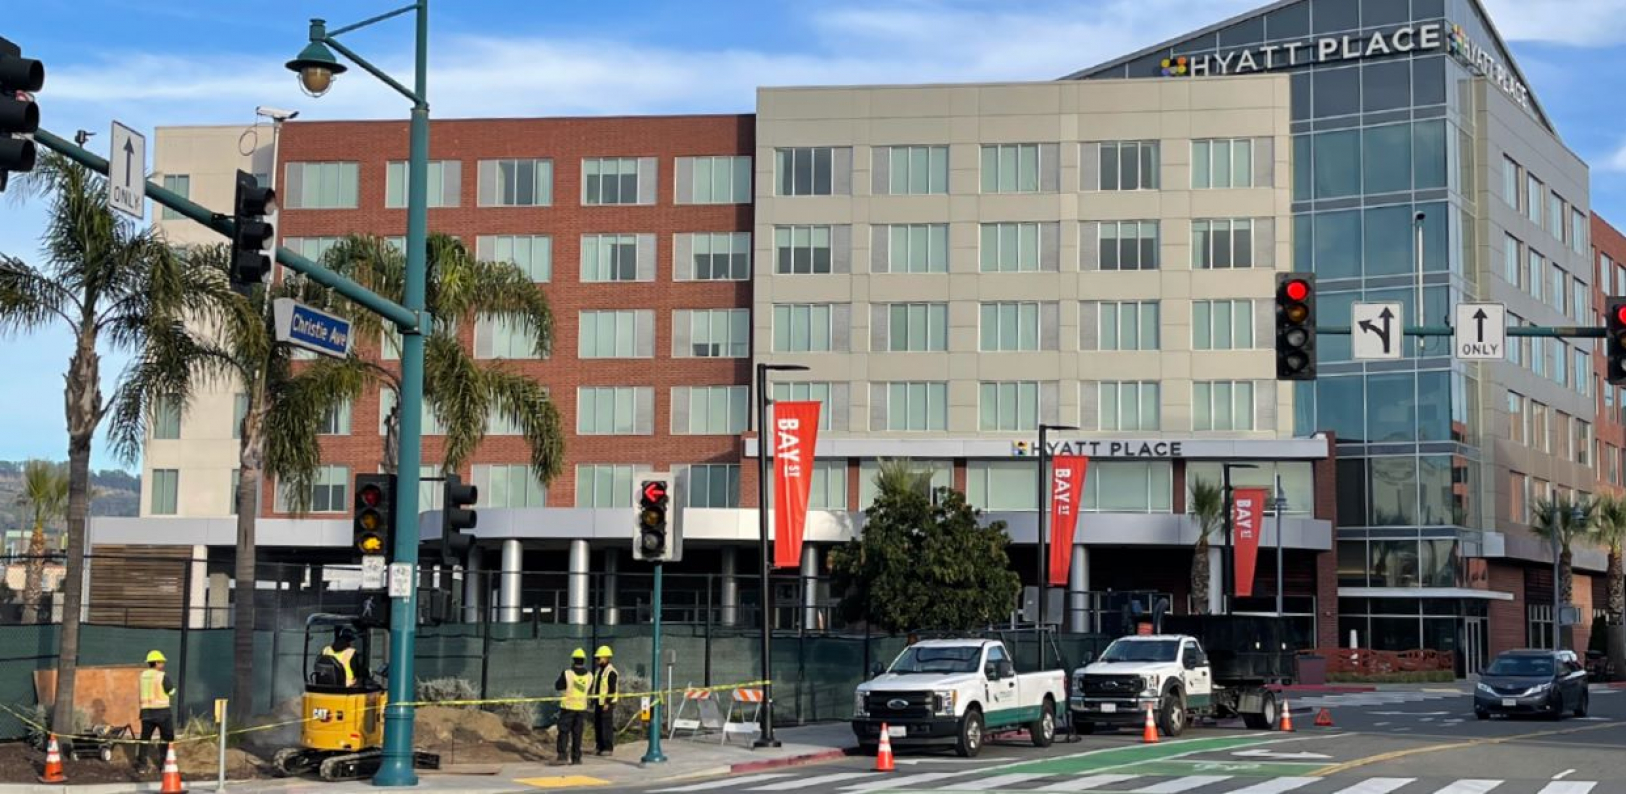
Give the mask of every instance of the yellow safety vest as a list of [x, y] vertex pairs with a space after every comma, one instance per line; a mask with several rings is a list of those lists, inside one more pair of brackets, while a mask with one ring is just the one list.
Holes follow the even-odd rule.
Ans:
[[589, 673], [578, 674], [571, 670], [565, 670], [564, 675], [566, 683], [566, 687], [561, 706], [563, 710], [576, 711], [586, 711], [588, 707], [588, 693], [594, 677]]
[[170, 708], [171, 704], [168, 692], [164, 691], [163, 684], [165, 673], [160, 670], [149, 668], [141, 673], [139, 680], [139, 707], [143, 710], [155, 709], [159, 710]]
[[603, 707], [615, 702], [618, 697], [616, 693], [606, 692], [610, 676], [615, 675], [616, 671], [612, 664], [595, 670], [593, 686], [593, 692], [596, 697], [597, 705]]
[[345, 675], [345, 687], [355, 687], [356, 680], [351, 663], [355, 652], [355, 648], [349, 648], [337, 653], [329, 646], [323, 648], [322, 655], [334, 658], [343, 668]]

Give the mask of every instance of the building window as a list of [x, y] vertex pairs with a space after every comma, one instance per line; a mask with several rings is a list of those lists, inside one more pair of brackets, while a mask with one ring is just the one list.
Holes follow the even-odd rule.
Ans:
[[1546, 194], [1543, 183], [1533, 175], [1526, 173], [1526, 217], [1532, 222], [1539, 226], [1543, 223], [1544, 213], [1544, 201]]
[[942, 352], [947, 350], [946, 340], [948, 328], [946, 303], [900, 303], [886, 305], [888, 333], [884, 348], [888, 352]]
[[678, 274], [678, 280], [711, 281], [746, 281], [750, 280], [751, 244], [751, 234], [747, 232], [723, 232], [719, 233], [695, 233], [687, 235], [689, 253], [692, 260], [692, 272]]
[[[1608, 255], [1599, 252], [1598, 279], [1602, 293], [1606, 296], [1613, 295], [1613, 276], [1614, 264]], [[1626, 285], [1620, 285], [1625, 289]]]
[[501, 235], [497, 236], [477, 236], [476, 241], [477, 258], [484, 261], [509, 262], [519, 268], [532, 282], [543, 283], [551, 281], [552, 265], [552, 237], [545, 235]]
[[328, 251], [342, 239], [338, 237], [291, 237], [282, 239], [282, 245], [300, 255], [317, 262], [323, 261]]
[[[166, 174], [163, 178], [163, 187], [177, 194], [183, 198], [190, 198], [190, 176], [185, 174]], [[162, 210], [162, 220], [176, 220], [186, 218], [179, 212], [166, 206]]]
[[478, 161], [479, 206], [548, 206], [552, 204], [552, 187], [553, 165], [550, 159], [501, 159]]
[[843, 511], [848, 510], [848, 465], [845, 459], [835, 460], [814, 460], [808, 508], [812, 510]]
[[1527, 443], [1526, 426], [1529, 420], [1525, 398], [1517, 393], [1510, 391], [1507, 394], [1507, 409], [1509, 417], [1509, 438], [1514, 443], [1522, 445]]
[[479, 359], [536, 359], [541, 357], [537, 348], [537, 337], [524, 319], [482, 314], [477, 316], [474, 345], [475, 357]]
[[351, 434], [351, 403], [347, 401], [330, 409], [326, 412], [318, 429], [318, 435], [346, 436]]
[[279, 186], [278, 197], [287, 209], [348, 209], [357, 207], [358, 175], [358, 164], [353, 162], [289, 162], [286, 167], [286, 177], [284, 185]]
[[[1315, 510], [1314, 465], [1307, 461], [1257, 462], [1256, 468], [1234, 469], [1231, 475], [1233, 488], [1258, 487], [1272, 489], [1278, 477], [1287, 502], [1284, 515], [1314, 516]], [[1186, 511], [1191, 512], [1193, 501], [1190, 497], [1192, 487], [1199, 482], [1217, 485], [1223, 482], [1222, 466], [1221, 462], [1191, 461], [1186, 464], [1185, 484], [1187, 490]]]
[[1511, 235], [1505, 235], [1504, 246], [1504, 277], [1513, 287], [1520, 287], [1523, 282], [1522, 275], [1522, 243], [1516, 238]]
[[895, 382], [883, 384], [884, 390], [886, 420], [884, 430], [897, 432], [932, 432], [945, 430], [947, 422], [947, 384], [943, 382]]
[[[1200, 269], [1252, 268], [1253, 264], [1253, 221], [1246, 219], [1212, 219], [1193, 221], [1193, 268]], [[1262, 241], [1268, 245], [1272, 241]]]
[[739, 506], [739, 484], [740, 466], [736, 464], [696, 464], [687, 467], [688, 475], [685, 503], [685, 507], [700, 508], [735, 508]]
[[150, 515], [176, 515], [178, 511], [178, 485], [179, 471], [175, 469], [153, 469], [152, 474], [152, 487], [150, 501]]
[[926, 195], [947, 193], [948, 173], [948, 146], [894, 146], [884, 149], [876, 148], [877, 154], [885, 153], [887, 164], [885, 170], [887, 174], [886, 195]]
[[1550, 279], [1547, 299], [1550, 305], [1561, 313], [1565, 312], [1567, 307], [1565, 301], [1566, 287], [1569, 280], [1566, 272], [1554, 262], [1548, 273]]
[[1081, 511], [1087, 512], [1140, 513], [1172, 513], [1172, 463], [1165, 461], [1150, 462], [1104, 461], [1092, 463], [1081, 500]]
[[1588, 396], [1590, 387], [1589, 385], [1593, 377], [1589, 366], [1591, 357], [1590, 351], [1579, 348], [1573, 350], [1572, 382], [1574, 389], [1582, 396]]
[[623, 282], [650, 280], [641, 273], [638, 234], [594, 234], [583, 236], [581, 240], [581, 282], [588, 283]]
[[1159, 144], [1155, 141], [1126, 141], [1122, 142], [1104, 142], [1099, 145], [1100, 190], [1108, 191], [1156, 190], [1159, 186]]
[[1530, 400], [1531, 419], [1529, 441], [1529, 447], [1550, 454], [1552, 450], [1550, 441], [1549, 410], [1546, 405], [1534, 400]]
[[584, 359], [627, 358], [647, 358], [653, 356], [654, 314], [653, 310], [596, 310], [579, 312], [579, 324], [578, 357]]
[[1253, 188], [1253, 141], [1249, 139], [1217, 139], [1213, 140], [1196, 140], [1192, 142], [1192, 189]]
[[886, 258], [880, 272], [901, 273], [947, 273], [948, 251], [948, 224], [913, 224], [908, 225], [890, 225], [884, 227]]
[[1158, 270], [1158, 252], [1159, 224], [1155, 221], [1125, 221], [1121, 222], [1103, 222], [1099, 224], [1100, 269], [1105, 271], [1128, 270]]
[[981, 150], [981, 192], [986, 194], [1005, 193], [1032, 193], [1041, 191], [1041, 169], [1055, 168], [1055, 163], [1041, 163], [1041, 146], [1037, 144], [1013, 144], [1009, 145], [982, 145]]
[[1036, 351], [1040, 349], [1041, 326], [1041, 304], [1034, 302], [1001, 302], [980, 304], [980, 350], [986, 352]]
[[1510, 472], [1510, 513], [1513, 520], [1518, 523], [1525, 524], [1530, 523], [1529, 507], [1531, 498], [1530, 480], [1527, 475], [1517, 472]]
[[582, 161], [583, 177], [583, 206], [651, 204], [655, 203], [654, 187], [656, 183], [656, 158], [618, 157], [614, 158], [587, 158]]
[[685, 357], [743, 358], [749, 356], [749, 309], [710, 309], [679, 311], [674, 313], [674, 323], [683, 323], [687, 318], [689, 342], [685, 349], [674, 350], [674, 357]]
[[[742, 204], [752, 202], [752, 158], [748, 156], [704, 156], [677, 159], [678, 186], [677, 204]], [[688, 184], [683, 183], [687, 174]]]
[[776, 149], [776, 196], [824, 196], [835, 195], [834, 180], [836, 154], [837, 149], [830, 147], [800, 147]]
[[1035, 431], [1038, 427], [1040, 408], [1040, 391], [1038, 382], [982, 382], [979, 387], [980, 431], [987, 432]]
[[819, 430], [830, 430], [834, 428], [835, 405], [832, 398], [835, 393], [833, 384], [826, 382], [776, 382], [771, 385], [771, 398], [775, 401], [815, 401], [821, 403], [819, 418]]
[[1554, 417], [1554, 431], [1552, 435], [1557, 443], [1556, 456], [1564, 460], [1574, 460], [1573, 444], [1575, 439], [1572, 433], [1573, 418], [1567, 413], [1562, 411], [1556, 411]]
[[1118, 302], [1105, 301], [1095, 303], [1097, 318], [1097, 340], [1095, 348], [1102, 351], [1157, 350], [1160, 344], [1159, 320], [1160, 310], [1159, 301], [1128, 301]]
[[1193, 385], [1193, 431], [1254, 431], [1254, 383], [1247, 381], [1216, 381], [1212, 382], [1198, 382]]
[[576, 507], [593, 508], [631, 507], [633, 502], [633, 482], [637, 467], [630, 464], [581, 464], [576, 467]]
[[832, 228], [828, 226], [775, 227], [776, 274], [827, 274], [832, 272]]
[[471, 481], [477, 489], [480, 499], [478, 506], [482, 508], [521, 508], [546, 506], [546, 487], [537, 481], [527, 464], [476, 464], [471, 467]]
[[[929, 475], [929, 487], [934, 493], [938, 488], [953, 487], [953, 461], [909, 458], [909, 465], [915, 470]], [[871, 506], [879, 494], [875, 481], [880, 469], [880, 461], [865, 458], [860, 462], [859, 485], [860, 489], [858, 506], [862, 509]]]
[[[379, 436], [387, 435], [389, 417], [394, 413], [398, 398], [397, 393], [390, 388], [380, 389]], [[426, 401], [421, 404], [420, 415], [420, 434], [426, 436], [445, 435], [445, 430], [437, 415], [433, 411], [429, 403]]]
[[1593, 434], [1591, 424], [1579, 418], [1574, 418], [1573, 422], [1574, 438], [1574, 461], [1579, 464], [1586, 465], [1592, 465]]
[[1570, 240], [1571, 250], [1579, 255], [1585, 256], [1588, 252], [1589, 242], [1587, 216], [1577, 209], [1572, 209], [1570, 213]]
[[[347, 495], [351, 469], [341, 466], [322, 466], [317, 469], [312, 483], [306, 513], [337, 513], [351, 510]], [[294, 513], [297, 501], [284, 484], [278, 485], [275, 502], [275, 510], [280, 513]]]
[[1565, 228], [1564, 224], [1568, 207], [1567, 202], [1555, 192], [1549, 195], [1547, 227], [1550, 233], [1561, 242], [1564, 242]]
[[231, 429], [232, 439], [241, 439], [242, 426], [249, 409], [249, 395], [245, 393], [235, 393], [234, 400], [233, 415]]
[[774, 352], [830, 352], [832, 348], [832, 304], [775, 304], [773, 310]]
[[152, 438], [156, 440], [175, 440], [180, 438], [181, 424], [183, 405], [182, 401], [178, 396], [170, 395], [157, 399], [152, 408], [153, 413], [152, 426]]
[[[430, 161], [427, 165], [427, 206], [431, 208], [460, 206], [461, 162], [454, 160]], [[409, 163], [402, 161], [387, 162], [386, 175], [386, 208], [404, 208], [408, 206]]]
[[241, 468], [235, 468], [231, 470], [230, 481], [230, 487], [227, 496], [228, 514], [234, 516], [238, 514], [238, 505], [237, 492], [241, 482]]
[[1570, 295], [1571, 299], [1571, 304], [1570, 308], [1572, 319], [1579, 324], [1586, 324], [1592, 322], [1591, 309], [1591, 290], [1582, 282], [1578, 278], [1571, 281]]
[[674, 388], [673, 423], [673, 433], [687, 435], [738, 435], [746, 429], [750, 407], [749, 388], [745, 386], [699, 386]]
[[1096, 384], [1084, 383], [1083, 388], [1098, 388], [1098, 427], [1104, 431], [1136, 431], [1160, 429], [1160, 385], [1155, 382], [1103, 382]]
[[1520, 207], [1519, 178], [1519, 165], [1511, 158], [1504, 156], [1503, 161], [1503, 198], [1508, 205], [1517, 211]]
[[985, 223], [981, 225], [980, 268], [981, 272], [1035, 272], [1040, 270], [1040, 246], [1041, 232], [1039, 223]]
[[[1519, 366], [1524, 366], [1525, 357], [1523, 350], [1528, 347], [1529, 338], [1507, 338], [1509, 362]], [[1508, 312], [1508, 328], [1520, 327], [1524, 325], [1522, 318], [1515, 314]]]
[[1250, 300], [1199, 300], [1192, 303], [1193, 350], [1245, 350], [1255, 348], [1254, 329], [1254, 303]]
[[1546, 260], [1544, 256], [1533, 248], [1527, 247], [1528, 257], [1528, 288], [1530, 295], [1538, 300], [1543, 300], [1544, 285], [1546, 281]]
[[1022, 461], [968, 461], [966, 465], [967, 488], [966, 497], [969, 503], [981, 510], [994, 511], [1033, 511], [1037, 509], [1036, 479], [1038, 475], [1035, 465]]
[[578, 392], [578, 416], [577, 431], [579, 435], [648, 435], [652, 434], [653, 389], [649, 387], [623, 386], [604, 386], [600, 387], [579, 387]]

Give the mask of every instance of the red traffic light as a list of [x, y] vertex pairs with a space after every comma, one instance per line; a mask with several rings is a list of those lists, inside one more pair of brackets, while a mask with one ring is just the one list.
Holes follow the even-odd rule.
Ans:
[[382, 490], [375, 485], [366, 485], [360, 491], [358, 495], [362, 503], [369, 508], [376, 508], [380, 506], [383, 500]]
[[665, 482], [658, 481], [647, 481], [643, 483], [642, 492], [643, 500], [647, 502], [659, 502], [667, 498], [667, 488]]
[[1290, 299], [1296, 301], [1302, 301], [1308, 297], [1310, 290], [1308, 282], [1300, 279], [1294, 279], [1284, 283], [1284, 293]]
[[1621, 304], [1615, 307], [1615, 316], [1616, 322], [1626, 326], [1626, 304]]

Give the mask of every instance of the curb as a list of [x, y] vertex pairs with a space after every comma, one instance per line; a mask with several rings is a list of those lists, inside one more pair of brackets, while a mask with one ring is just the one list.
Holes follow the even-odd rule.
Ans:
[[1369, 693], [1379, 691], [1379, 687], [1375, 685], [1282, 685], [1271, 688], [1277, 691], [1298, 694], [1350, 694]]
[[853, 754], [857, 748], [840, 748], [782, 758], [738, 763], [729, 767], [730, 774], [738, 774], [805, 765], [843, 758]]

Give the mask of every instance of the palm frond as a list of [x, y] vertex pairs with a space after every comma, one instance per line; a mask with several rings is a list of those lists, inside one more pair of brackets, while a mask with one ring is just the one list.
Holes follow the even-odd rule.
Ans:
[[424, 400], [445, 430], [445, 441], [443, 463], [449, 470], [470, 457], [486, 433], [492, 406], [484, 372], [471, 355], [450, 334], [435, 332], [425, 339]]
[[1595, 534], [1597, 541], [1610, 550], [1618, 554], [1626, 543], [1626, 499], [1615, 495], [1606, 495], [1598, 498]]
[[1531, 506], [1532, 518], [1531, 531], [1541, 539], [1552, 540], [1555, 536], [1562, 547], [1567, 548], [1591, 535], [1596, 517], [1596, 502], [1586, 498], [1575, 498], [1565, 495], [1558, 495], [1553, 497], [1540, 497], [1534, 500]]
[[[562, 471], [564, 451], [564, 433], [559, 413], [546, 388], [530, 378], [498, 367], [487, 367], [483, 373], [483, 389], [487, 392], [491, 415], [495, 420], [518, 428], [529, 449], [532, 475], [543, 485], [549, 484]], [[463, 458], [453, 458], [448, 450], [447, 457], [448, 471], [463, 463]]]
[[[323, 358], [311, 362], [294, 373], [273, 379], [269, 389], [271, 396], [264, 407], [265, 469], [274, 476], [288, 498], [293, 513], [308, 511], [311, 488], [321, 463], [320, 428], [329, 412], [359, 399], [365, 385], [378, 376], [368, 362], [351, 355], [344, 359]], [[250, 411], [260, 409], [251, 398]]]
[[1224, 495], [1220, 486], [1201, 478], [1196, 478], [1191, 487], [1189, 510], [1197, 522], [1201, 540], [1209, 539], [1220, 529], [1224, 519]]
[[0, 256], [0, 335], [32, 332], [57, 318], [70, 325], [74, 325], [80, 306], [74, 294], [56, 281], [18, 259]]
[[161, 408], [178, 410], [184, 418], [199, 380], [216, 379], [232, 371], [231, 363], [212, 346], [202, 343], [190, 332], [181, 320], [150, 321], [142, 335], [144, 342], [137, 357], [130, 362], [120, 377], [109, 408], [108, 438], [116, 455], [126, 462], [133, 463], [139, 460], [147, 433]]
[[18, 496], [18, 503], [28, 509], [33, 523], [37, 525], [46, 524], [65, 517], [68, 494], [68, 474], [65, 464], [42, 460], [29, 460], [24, 463], [21, 490]]

